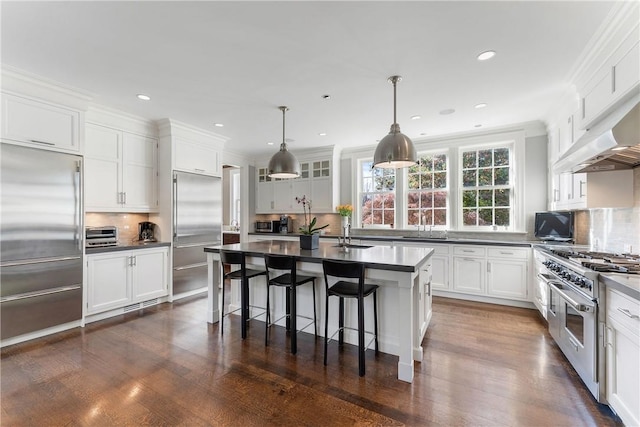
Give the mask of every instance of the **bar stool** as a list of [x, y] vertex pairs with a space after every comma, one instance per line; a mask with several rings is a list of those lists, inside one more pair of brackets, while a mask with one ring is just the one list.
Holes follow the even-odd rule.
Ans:
[[[242, 339], [246, 338], [246, 325], [249, 320], [249, 307], [265, 310], [265, 307], [249, 306], [249, 279], [267, 274], [265, 270], [250, 269], [246, 268], [246, 259], [244, 253], [220, 250], [220, 257], [223, 275], [222, 298], [221, 331], [222, 335], [224, 332], [224, 317], [241, 309], [242, 317], [241, 327]], [[225, 298], [224, 283], [226, 279], [241, 281], [241, 308], [224, 313], [225, 303]], [[239, 269], [224, 273], [225, 266], [241, 265]], [[251, 318], [252, 319], [265, 313], [261, 313]]]
[[[300, 329], [301, 331], [314, 324], [314, 334], [317, 338], [316, 306], [315, 285], [315, 277], [298, 274], [296, 270], [296, 261], [294, 257], [284, 255], [264, 254], [265, 263], [267, 278], [267, 319], [265, 331], [265, 346], [269, 346], [269, 328], [272, 324], [270, 322], [270, 293], [269, 291], [271, 286], [278, 286], [286, 288], [286, 314], [272, 323], [274, 324], [286, 316], [286, 329], [291, 331], [291, 354], [297, 354], [297, 317], [312, 320], [307, 316], [297, 314], [296, 288], [301, 285], [311, 282], [313, 295], [313, 321]], [[285, 270], [289, 272], [270, 279], [270, 269], [275, 270]]]
[[[344, 329], [355, 330], [357, 329], [344, 326], [344, 298], [357, 298], [358, 306], [358, 326], [359, 376], [365, 376], [365, 352], [371, 342], [375, 340], [375, 351], [378, 352], [378, 337], [377, 304], [376, 292], [379, 286], [375, 285], [365, 284], [365, 267], [363, 263], [348, 261], [339, 261], [323, 260], [323, 267], [326, 289], [326, 303], [324, 345], [324, 365], [327, 366], [327, 347], [328, 341], [339, 332], [339, 345], [344, 344]], [[330, 295], [339, 297], [339, 329], [328, 339], [328, 325], [329, 299]], [[364, 312], [364, 298], [373, 294], [374, 332], [365, 331]], [[330, 287], [328, 277], [339, 278], [358, 279], [358, 282], [339, 280]], [[372, 339], [365, 348], [365, 333], [372, 334]]]

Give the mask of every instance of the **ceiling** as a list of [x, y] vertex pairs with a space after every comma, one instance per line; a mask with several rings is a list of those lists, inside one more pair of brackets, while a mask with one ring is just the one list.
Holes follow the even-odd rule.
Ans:
[[[403, 133], [416, 141], [439, 135], [466, 132], [543, 119], [561, 98], [578, 60], [615, 3], [592, 1], [470, 1], [391, 1], [177, 2], [21, 2], [1, 1], [1, 63], [90, 92], [95, 103], [150, 119], [171, 118], [228, 137], [227, 149], [252, 156], [274, 152], [282, 139], [282, 114], [278, 106], [287, 105], [286, 136], [291, 151], [327, 145], [346, 147], [372, 146], [388, 133], [393, 120], [393, 87], [386, 79], [395, 73], [404, 77], [397, 87], [397, 119]], [[494, 49], [496, 56], [488, 61], [477, 61], [478, 53]], [[141, 93], [151, 96], [151, 101], [140, 101], [135, 96]], [[442, 115], [440, 111], [454, 108], [454, 114]], [[473, 108], [477, 103], [489, 104], [484, 109]]]

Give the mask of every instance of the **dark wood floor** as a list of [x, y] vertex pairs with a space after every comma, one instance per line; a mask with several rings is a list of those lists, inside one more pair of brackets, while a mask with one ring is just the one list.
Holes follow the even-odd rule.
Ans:
[[269, 348], [264, 347], [263, 323], [253, 321], [247, 341], [241, 341], [237, 318], [227, 322], [224, 338], [216, 326], [205, 322], [206, 299], [194, 298], [91, 324], [84, 328], [1, 349], [1, 426], [132, 425], [231, 425], [236, 426], [293, 425], [332, 425], [555, 426], [611, 426], [619, 424], [604, 405], [598, 405], [562, 356], [535, 311], [445, 299], [434, 299], [434, 316], [424, 343], [425, 359], [416, 365], [413, 385], [396, 380], [397, 357], [367, 352], [367, 374], [363, 379], [357, 376], [357, 350], [348, 345], [340, 352], [335, 344], [329, 350], [329, 366], [325, 368], [322, 361], [322, 340], [301, 333], [297, 357], [289, 353], [284, 329], [275, 327]]

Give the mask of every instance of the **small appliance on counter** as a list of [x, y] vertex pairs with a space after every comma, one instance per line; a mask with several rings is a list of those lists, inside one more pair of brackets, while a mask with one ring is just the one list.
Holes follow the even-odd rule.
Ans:
[[117, 227], [113, 226], [104, 226], [100, 227], [86, 227], [85, 232], [85, 244], [86, 248], [110, 247], [117, 246], [118, 234]]
[[293, 224], [292, 219], [290, 216], [286, 215], [281, 215], [279, 223], [279, 233], [283, 234], [290, 233], [293, 231]]
[[273, 224], [272, 221], [256, 221], [255, 224], [255, 232], [262, 233], [270, 233], [274, 232]]
[[138, 237], [139, 241], [146, 242], [156, 242], [157, 240], [154, 235], [156, 224], [148, 221], [138, 223]]

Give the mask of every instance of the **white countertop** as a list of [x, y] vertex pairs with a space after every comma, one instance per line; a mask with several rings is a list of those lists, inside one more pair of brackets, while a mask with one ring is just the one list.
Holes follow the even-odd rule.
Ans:
[[633, 275], [618, 273], [600, 273], [600, 277], [605, 285], [621, 292], [640, 301], [640, 275]]

